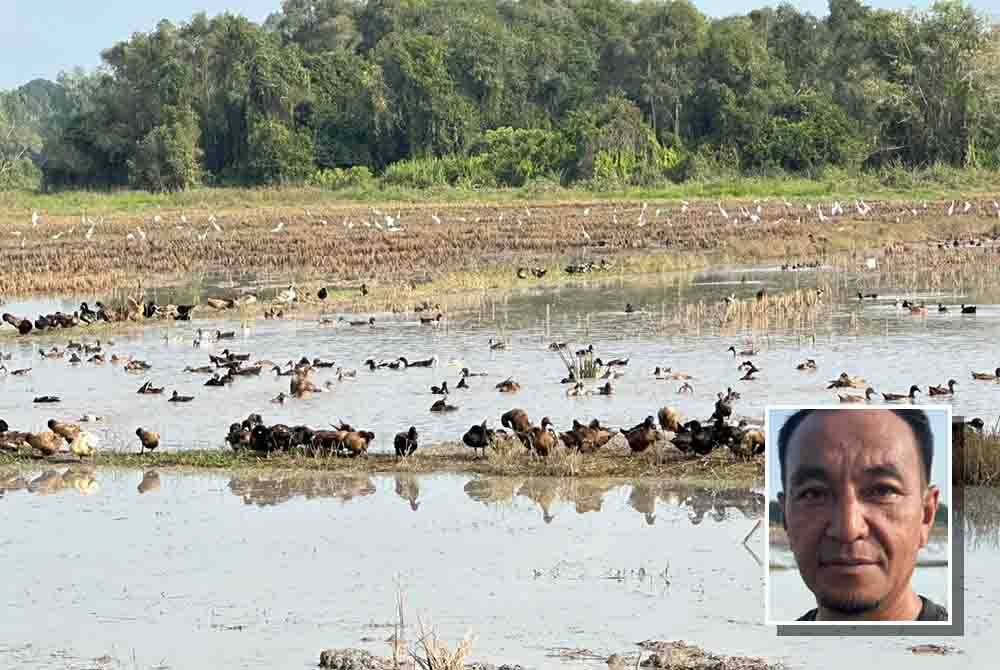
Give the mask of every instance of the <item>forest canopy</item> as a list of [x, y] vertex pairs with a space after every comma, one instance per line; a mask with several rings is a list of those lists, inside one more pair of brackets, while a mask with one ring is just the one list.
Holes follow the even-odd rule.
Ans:
[[695, 178], [712, 172], [817, 174], [829, 168], [859, 170], [887, 165], [1000, 168], [1000, 30], [969, 5], [956, 0], [938, 1], [925, 11], [889, 11], [869, 7], [856, 0], [830, 0], [828, 16], [817, 18], [787, 3], [721, 19], [709, 19], [687, 0], [288, 0], [260, 26], [238, 15], [196, 15], [179, 26], [167, 21], [104, 50], [97, 71], [64, 73], [54, 82], [36, 80], [0, 95], [0, 188], [135, 188], [168, 192], [200, 185], [312, 183], [333, 188], [362, 184], [377, 177], [398, 185], [521, 186], [536, 179], [599, 185], [642, 185]]

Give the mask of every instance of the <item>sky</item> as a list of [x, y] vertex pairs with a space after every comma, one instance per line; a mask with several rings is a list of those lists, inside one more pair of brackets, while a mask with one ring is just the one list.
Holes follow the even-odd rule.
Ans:
[[[942, 408], [935, 407], [927, 410], [935, 445], [931, 471], [931, 482], [940, 488], [942, 501], [950, 500], [950, 479], [947, 475], [947, 449], [949, 442], [949, 425], [946, 411]], [[776, 410], [768, 417], [771, 422], [768, 426], [766, 466], [768, 470], [768, 499], [774, 499], [777, 492], [781, 490], [780, 479], [780, 469], [777, 446], [777, 435], [783, 423], [795, 410]]]
[[[156, 2], [128, 0], [99, 0], [95, 3], [76, 0], [0, 0], [0, 90], [13, 88], [38, 77], [55, 79], [60, 71], [69, 71], [78, 65], [89, 71], [100, 64], [100, 51], [128, 38], [133, 32], [150, 32], [161, 18], [166, 18], [176, 23], [185, 22], [196, 12], [205, 11], [210, 17], [228, 11], [241, 14], [256, 22], [261, 22], [280, 7], [280, 0], [174, 0], [168, 2]], [[763, 6], [778, 4], [778, 0], [694, 0], [694, 4], [705, 14], [715, 17], [744, 13]], [[868, 0], [871, 6], [885, 8], [925, 8], [931, 0]], [[817, 16], [827, 14], [827, 0], [802, 0], [793, 4]], [[978, 0], [973, 6], [1000, 17], [1000, 0]]]

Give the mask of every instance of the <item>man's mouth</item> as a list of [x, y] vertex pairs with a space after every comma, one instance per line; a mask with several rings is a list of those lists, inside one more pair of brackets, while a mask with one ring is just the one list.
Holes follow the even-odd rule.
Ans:
[[856, 566], [873, 565], [877, 564], [877, 560], [857, 558], [837, 558], [835, 559], [821, 561], [821, 566], [851, 567]]

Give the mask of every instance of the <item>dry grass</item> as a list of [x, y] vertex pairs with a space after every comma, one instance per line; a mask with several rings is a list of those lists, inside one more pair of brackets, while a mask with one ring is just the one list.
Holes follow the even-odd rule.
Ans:
[[996, 486], [1000, 485], [1000, 420], [998, 424], [980, 433], [970, 429], [966, 429], [965, 450], [965, 456], [961, 475], [963, 483], [967, 485]]
[[[701, 265], [711, 258], [751, 261], [767, 258], [825, 257], [837, 251], [952, 235], [983, 236], [998, 221], [990, 196], [976, 199], [970, 213], [947, 217], [949, 202], [921, 203], [904, 201], [870, 202], [874, 212], [862, 217], [845, 201], [845, 214], [822, 222], [801, 203], [787, 207], [779, 201], [761, 202], [760, 220], [754, 223], [739, 214], [739, 207], [756, 208], [754, 201], [725, 201], [728, 218], [721, 216], [715, 202], [692, 203], [684, 212], [676, 202], [649, 201], [649, 208], [662, 210], [639, 227], [637, 219], [641, 201], [509, 204], [441, 204], [384, 206], [377, 214], [371, 206], [325, 201], [309, 203], [309, 209], [258, 202], [256, 206], [232, 206], [217, 210], [193, 202], [184, 209], [153, 208], [106, 211], [98, 204], [86, 214], [97, 222], [88, 241], [89, 223], [81, 223], [80, 214], [41, 214], [43, 223], [34, 229], [28, 221], [31, 212], [12, 206], [0, 210], [0, 252], [6, 260], [0, 272], [0, 294], [10, 295], [44, 291], [94, 293], [133, 285], [139, 277], [154, 285], [185, 283], [212, 272], [235, 277], [252, 272], [265, 282], [322, 281], [352, 289], [364, 281], [381, 289], [411, 290], [433, 280], [439, 290], [464, 291], [564, 279], [563, 263], [616, 257], [618, 273], [658, 272]], [[513, 269], [519, 265], [543, 266], [550, 270], [543, 280], [517, 280]], [[403, 231], [391, 232], [385, 229], [385, 214], [399, 220]], [[445, 222], [439, 226], [430, 218], [436, 213]], [[285, 222], [280, 232], [272, 232], [279, 222]], [[213, 215], [219, 231], [208, 220]]]

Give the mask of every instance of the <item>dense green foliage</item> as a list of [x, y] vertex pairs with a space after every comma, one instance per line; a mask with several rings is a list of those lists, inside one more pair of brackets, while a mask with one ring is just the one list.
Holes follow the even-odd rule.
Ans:
[[104, 64], [96, 73], [64, 75], [55, 83], [37, 80], [0, 96], [0, 189], [40, 179], [47, 188], [128, 186], [155, 191], [179, 191], [198, 184], [311, 184], [333, 188], [361, 187], [379, 175], [384, 183], [401, 186], [517, 187], [536, 181], [575, 182], [603, 186], [651, 185], [714, 173], [798, 173], [810, 176], [832, 169], [852, 171], [881, 165], [1000, 168], [1000, 33], [961, 0], [941, 0], [922, 13], [871, 9], [857, 0], [830, 0], [829, 15], [820, 20], [787, 4], [713, 21], [687, 0], [288, 0], [261, 26], [234, 15], [198, 16], [179, 26], [166, 21], [102, 52]]

